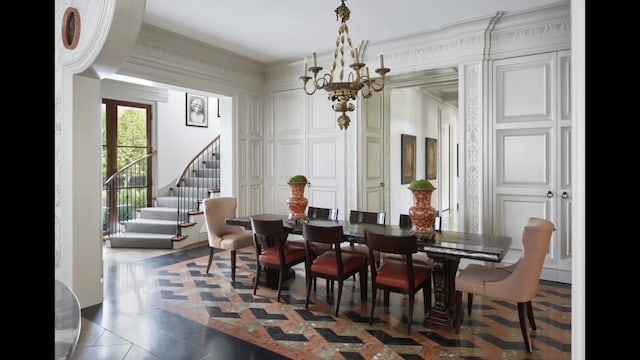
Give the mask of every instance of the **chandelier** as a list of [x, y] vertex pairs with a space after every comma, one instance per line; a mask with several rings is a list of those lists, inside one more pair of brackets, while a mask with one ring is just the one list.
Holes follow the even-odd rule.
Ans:
[[[328, 99], [333, 103], [332, 107], [335, 112], [342, 113], [337, 119], [340, 129], [347, 129], [350, 123], [350, 119], [346, 112], [355, 110], [355, 105], [349, 100], [355, 100], [360, 90], [363, 98], [370, 98], [374, 91], [379, 92], [384, 88], [385, 74], [389, 72], [389, 68], [384, 67], [383, 54], [380, 55], [380, 67], [374, 71], [380, 75], [380, 82], [370, 78], [369, 70], [365, 63], [360, 62], [359, 48], [353, 48], [347, 23], [350, 15], [350, 10], [345, 4], [345, 0], [341, 0], [341, 5], [336, 8], [336, 21], [340, 17], [341, 21], [338, 30], [338, 36], [336, 40], [336, 48], [334, 52], [334, 59], [330, 72], [324, 73], [321, 77], [317, 76], [323, 68], [317, 65], [317, 55], [315, 51], [312, 53], [314, 66], [308, 67], [306, 57], [304, 65], [304, 74], [299, 77], [303, 82], [303, 87], [306, 94], [311, 95], [315, 94], [316, 90], [323, 89], [328, 93]], [[353, 71], [348, 70], [345, 76], [345, 65], [347, 61], [349, 55], [351, 64], [349, 66]], [[312, 87], [309, 91], [306, 84], [313, 78]], [[313, 72], [313, 77], [309, 75], [309, 71]]]

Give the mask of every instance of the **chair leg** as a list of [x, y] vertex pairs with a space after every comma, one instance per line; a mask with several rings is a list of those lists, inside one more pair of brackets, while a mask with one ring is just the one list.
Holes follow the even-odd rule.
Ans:
[[372, 281], [372, 301], [370, 307], [370, 320], [369, 324], [371, 325], [373, 324], [374, 312], [376, 304], [377, 292], [377, 290], [374, 281]]
[[256, 275], [254, 284], [253, 295], [257, 295], [256, 294], [258, 283], [260, 276], [261, 270], [261, 266], [259, 262], [257, 264], [256, 271]]
[[426, 316], [430, 310], [432, 306], [431, 298], [432, 296], [430, 284], [430, 282], [427, 282], [423, 288], [423, 297], [424, 311], [424, 315]]
[[413, 320], [413, 313], [415, 297], [415, 293], [411, 292], [409, 295], [409, 302], [408, 317], [407, 322], [408, 320], [408, 335], [411, 336], [411, 327]]
[[526, 303], [518, 302], [517, 306], [518, 310], [519, 320], [525, 347], [528, 352], [532, 352], [532, 346], [530, 340], [528, 328], [525, 317], [526, 317], [527, 307]]
[[210, 253], [208, 261], [208, 264], [206, 269], [206, 273], [209, 273], [210, 267], [211, 266], [214, 255], [214, 247], [210, 247]]
[[472, 293], [468, 293], [467, 299], [468, 315], [471, 316], [472, 305], [473, 301], [473, 295]]
[[281, 291], [282, 289], [283, 279], [285, 275], [285, 268], [283, 265], [279, 270], [278, 290], [277, 293], [277, 302], [281, 301], [280, 300]]
[[463, 318], [462, 297], [462, 292], [460, 291], [456, 291], [455, 294], [456, 317], [455, 322], [455, 334], [459, 334], [461, 323]]
[[389, 307], [390, 303], [390, 292], [386, 290], [384, 290], [383, 293], [383, 306], [385, 307]]
[[338, 293], [336, 305], [335, 314], [336, 318], [338, 316], [341, 298], [343, 287], [343, 281], [341, 278], [338, 282]]
[[231, 262], [231, 272], [232, 282], [235, 282], [236, 266], [236, 252], [235, 250], [231, 250], [230, 252]]
[[314, 290], [315, 292], [316, 277], [314, 277], [310, 275], [308, 275], [306, 279], [306, 292], [305, 309], [308, 309], [308, 307], [312, 283], [313, 281]]
[[535, 322], [532, 306], [532, 302], [531, 301], [527, 301], [529, 302], [526, 302], [527, 307], [527, 311], [529, 322], [530, 325], [533, 330], [536, 330], [537, 328]]
[[360, 283], [361, 301], [366, 301], [367, 299], [368, 286], [367, 283], [368, 272], [367, 268], [365, 268], [361, 270], [360, 275]]

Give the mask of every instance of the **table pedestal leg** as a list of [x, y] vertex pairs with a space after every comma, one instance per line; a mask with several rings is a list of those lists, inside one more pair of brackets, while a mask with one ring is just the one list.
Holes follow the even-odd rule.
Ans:
[[[268, 268], [264, 269], [263, 267], [262, 273], [264, 278], [260, 279], [266, 286], [274, 290], [278, 290], [279, 273], [279, 269]], [[282, 282], [284, 282], [290, 279], [295, 278], [295, 271], [290, 268], [285, 271], [285, 277]]]
[[459, 258], [450, 258], [428, 253], [429, 257], [435, 261], [435, 265], [432, 271], [433, 283], [433, 290], [435, 301], [424, 320], [424, 327], [437, 327], [449, 329], [454, 328], [456, 316], [455, 305], [455, 279], [459, 263]]

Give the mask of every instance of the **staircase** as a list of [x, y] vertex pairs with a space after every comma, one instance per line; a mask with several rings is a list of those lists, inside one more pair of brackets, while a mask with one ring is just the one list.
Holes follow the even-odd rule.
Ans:
[[215, 140], [202, 150], [185, 168], [173, 187], [168, 188], [165, 194], [157, 196], [153, 201], [154, 206], [136, 209], [135, 218], [118, 221], [115, 231], [111, 231], [105, 238], [108, 246], [114, 248], [142, 248], [165, 249], [178, 249], [206, 240], [206, 235], [201, 239], [202, 227], [204, 223], [204, 216], [201, 205], [203, 199], [219, 196], [220, 184], [219, 135]]

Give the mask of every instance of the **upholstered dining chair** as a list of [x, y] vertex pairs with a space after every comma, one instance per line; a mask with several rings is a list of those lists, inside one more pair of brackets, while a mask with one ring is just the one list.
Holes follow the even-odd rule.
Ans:
[[338, 214], [339, 208], [325, 208], [319, 207], [309, 206], [307, 211], [307, 215], [309, 220], [319, 219], [320, 220], [325, 220], [338, 221]]
[[[429, 267], [433, 269], [435, 262], [427, 256], [426, 252], [420, 252], [413, 255], [413, 262], [417, 264]], [[408, 214], [399, 214], [399, 227], [406, 229], [411, 229], [413, 224], [411, 218]], [[381, 255], [382, 261], [405, 261], [405, 256], [396, 254], [385, 254], [387, 253]]]
[[236, 250], [252, 246], [252, 232], [247, 230], [241, 226], [226, 225], [226, 219], [237, 217], [237, 198], [233, 197], [219, 197], [217, 198], [208, 198], [203, 200], [203, 209], [210, 251], [206, 273], [209, 273], [214, 255], [215, 248], [230, 250], [231, 272], [231, 276], [232, 282], [235, 282], [236, 266]]
[[257, 265], [256, 270], [256, 276], [254, 284], [253, 294], [256, 295], [262, 269], [276, 269], [279, 273], [277, 294], [276, 301], [280, 301], [282, 286], [285, 274], [292, 266], [305, 262], [306, 258], [306, 252], [304, 247], [292, 246], [287, 239], [288, 234], [285, 232], [282, 219], [269, 220], [250, 217], [253, 234], [253, 243], [255, 248]]
[[[306, 242], [306, 249], [307, 253], [305, 266], [307, 275], [306, 282], [306, 295], [305, 308], [308, 309], [311, 287], [311, 282], [317, 278], [323, 278], [327, 280], [327, 283], [337, 281], [338, 283], [338, 295], [336, 301], [335, 312], [335, 316], [338, 316], [343, 287], [344, 280], [357, 273], [360, 273], [360, 280], [361, 300], [365, 302], [367, 297], [368, 261], [367, 257], [353, 254], [342, 253], [339, 244], [344, 240], [343, 229], [341, 225], [329, 226], [315, 225], [308, 223], [303, 223], [302, 228], [303, 236]], [[327, 244], [332, 249], [317, 256], [311, 246], [318, 243], [323, 244]], [[327, 286], [327, 296], [331, 287]], [[330, 290], [333, 291], [333, 285]]]
[[422, 290], [425, 316], [431, 305], [431, 268], [413, 262], [413, 255], [418, 252], [417, 238], [415, 234], [409, 235], [392, 235], [379, 233], [365, 228], [364, 236], [371, 258], [374, 251], [399, 255], [404, 257], [406, 261], [384, 261], [379, 265], [370, 263], [371, 275], [372, 298], [369, 324], [373, 324], [374, 313], [376, 304], [377, 290], [383, 290], [384, 299], [383, 303], [385, 308], [389, 306], [390, 292], [406, 294], [409, 298], [408, 315], [407, 319], [408, 325], [408, 334], [411, 335], [415, 295], [418, 291]]
[[400, 214], [399, 217], [399, 226], [404, 229], [411, 229], [413, 225], [410, 215], [406, 214]]
[[554, 224], [544, 219], [531, 217], [523, 230], [522, 238], [523, 252], [521, 258], [511, 266], [502, 268], [475, 264], [471, 264], [459, 273], [455, 282], [456, 312], [457, 318], [455, 322], [456, 334], [459, 333], [463, 317], [462, 300], [462, 294], [467, 292], [467, 302], [468, 314], [471, 315], [472, 304], [474, 295], [484, 296], [499, 300], [517, 303], [519, 321], [525, 347], [528, 352], [532, 352], [533, 348], [530, 340], [529, 329], [526, 323], [526, 317], [532, 329], [536, 331], [536, 327], [532, 305], [532, 301], [539, 289], [540, 277], [549, 248], [554, 229]]
[[[373, 224], [384, 225], [386, 220], [386, 212], [372, 212], [356, 210], [351, 210], [349, 216], [349, 222], [353, 224]], [[365, 244], [350, 243], [341, 245], [343, 252], [358, 254], [369, 257], [369, 250]], [[380, 253], [377, 251], [373, 252], [374, 257], [369, 260], [378, 264], [380, 263]], [[354, 273], [354, 281], [357, 279]]]
[[[307, 216], [309, 220], [321, 220], [338, 221], [338, 208], [327, 208], [315, 207], [309, 206], [307, 212]], [[332, 249], [332, 244], [322, 243], [312, 243], [311, 245], [312, 249], [316, 255], [320, 255], [324, 252]], [[301, 239], [295, 237], [290, 239], [291, 244], [295, 246], [305, 247], [305, 240], [303, 236]]]
[[[307, 210], [307, 216], [309, 220], [321, 220], [338, 221], [338, 208], [328, 208], [309, 206]], [[320, 243], [312, 242], [310, 245], [312, 252], [316, 257], [323, 253], [332, 249], [333, 244], [327, 243]], [[289, 241], [294, 246], [299, 246], [304, 248], [306, 244], [304, 237], [300, 238], [296, 236], [292, 236]], [[327, 287], [331, 286], [333, 290], [333, 282], [327, 278]], [[316, 290], [316, 281], [314, 277], [314, 290]]]
[[[349, 222], [353, 224], [373, 224], [384, 225], [386, 220], [386, 212], [371, 212], [355, 210], [350, 210]], [[351, 243], [347, 244], [342, 244], [343, 251], [350, 252], [357, 252], [368, 256], [368, 248], [362, 244]], [[378, 264], [380, 260], [380, 256], [379, 252], [374, 252], [375, 257], [374, 260]]]

